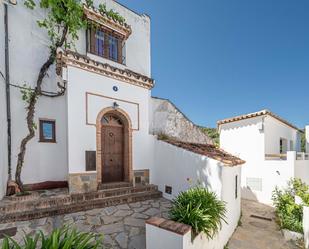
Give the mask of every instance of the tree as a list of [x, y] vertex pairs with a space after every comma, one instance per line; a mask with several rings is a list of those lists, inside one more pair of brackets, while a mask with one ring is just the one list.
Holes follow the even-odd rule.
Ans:
[[302, 152], [306, 152], [306, 138], [305, 129], [303, 134], [302, 132], [301, 135], [301, 150]]
[[[60, 48], [69, 48], [74, 46], [74, 42], [78, 39], [77, 31], [87, 26], [87, 22], [83, 17], [83, 4], [78, 0], [40, 0], [39, 7], [42, 9], [49, 10], [47, 16], [42, 20], [37, 21], [39, 27], [46, 29], [50, 40], [49, 49], [49, 55], [47, 59], [40, 69], [35, 84], [34, 90], [29, 87], [23, 87], [21, 91], [23, 100], [26, 102], [26, 120], [28, 132], [26, 136], [21, 140], [17, 161], [15, 179], [19, 187], [21, 192], [25, 191], [21, 178], [21, 174], [24, 163], [24, 161], [27, 145], [31, 139], [35, 136], [36, 125], [34, 121], [34, 116], [38, 99], [40, 96], [53, 97], [64, 95], [65, 91], [65, 86], [58, 82], [59, 91], [56, 93], [48, 93], [42, 89], [43, 83], [49, 69], [56, 59], [57, 51]], [[25, 0], [24, 5], [32, 10], [37, 7], [34, 0]]]
[[219, 134], [216, 128], [200, 127], [203, 132], [211, 138], [216, 146], [219, 147]]

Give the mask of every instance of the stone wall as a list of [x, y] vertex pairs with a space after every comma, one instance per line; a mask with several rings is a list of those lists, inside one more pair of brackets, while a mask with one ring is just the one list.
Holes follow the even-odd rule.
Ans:
[[149, 184], [149, 169], [144, 169], [146, 170], [134, 170], [134, 176], [133, 178], [134, 186], [139, 185], [145, 185]]
[[97, 173], [96, 171], [92, 171], [90, 172], [86, 172], [69, 174], [69, 186], [70, 194], [84, 193], [96, 191], [97, 189]]
[[212, 140], [196, 125], [183, 114], [170, 100], [152, 97], [150, 102], [151, 108], [150, 133], [156, 135], [163, 134], [186, 142], [203, 143], [213, 144]]

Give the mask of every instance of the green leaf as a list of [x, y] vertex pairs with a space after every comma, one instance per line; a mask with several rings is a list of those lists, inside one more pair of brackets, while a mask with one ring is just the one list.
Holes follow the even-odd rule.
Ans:
[[204, 232], [208, 238], [211, 238], [218, 232], [222, 225], [222, 222], [226, 222], [225, 219], [226, 212], [225, 203], [218, 199], [216, 195], [212, 192], [205, 188], [199, 186], [190, 189], [184, 192], [181, 192], [173, 202], [173, 204], [169, 214], [172, 220], [190, 225], [193, 229], [194, 233], [197, 234], [201, 232]]

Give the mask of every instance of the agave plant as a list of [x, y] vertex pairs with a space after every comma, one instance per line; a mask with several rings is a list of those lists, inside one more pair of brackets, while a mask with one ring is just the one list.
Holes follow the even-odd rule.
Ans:
[[200, 232], [204, 232], [208, 238], [212, 238], [219, 230], [222, 226], [222, 222], [226, 222], [225, 218], [226, 212], [225, 203], [217, 198], [216, 194], [203, 187], [194, 187], [184, 192], [181, 192], [175, 200], [173, 201], [171, 210], [170, 211], [170, 218], [175, 221], [190, 225], [192, 228], [195, 235], [199, 234]]
[[61, 228], [53, 230], [53, 231], [49, 236], [45, 236], [43, 232], [41, 231], [34, 235], [34, 237], [27, 235], [24, 236], [22, 245], [11, 238], [4, 238], [2, 245], [2, 249], [35, 249], [39, 248], [44, 249], [93, 249], [102, 248], [102, 237], [98, 237], [96, 234], [92, 233], [79, 232], [74, 228], [72, 229], [66, 226]]

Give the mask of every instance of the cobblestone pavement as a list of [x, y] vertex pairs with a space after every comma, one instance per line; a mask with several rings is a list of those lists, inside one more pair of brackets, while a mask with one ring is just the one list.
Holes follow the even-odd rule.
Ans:
[[[252, 201], [242, 200], [242, 214], [241, 225], [237, 228], [229, 242], [228, 249], [295, 249], [299, 247], [290, 242], [286, 242], [278, 226], [275, 221], [275, 215], [274, 210], [272, 207], [259, 203]], [[256, 215], [273, 219], [271, 221], [250, 217], [252, 215]]]
[[89, 231], [97, 233], [104, 234], [104, 242], [105, 248], [116, 248], [144, 249], [146, 244], [145, 239], [145, 220], [153, 216], [155, 216], [167, 218], [171, 203], [167, 200], [163, 198], [158, 198], [160, 199], [149, 200], [141, 202], [126, 204], [81, 212], [57, 216], [27, 221], [5, 224], [0, 224], [0, 229], [12, 227], [18, 227], [17, 233], [13, 238], [20, 241], [24, 233], [29, 234], [33, 234], [40, 230], [46, 234], [50, 233], [53, 229], [61, 226], [65, 224], [73, 224], [80, 231], [89, 232]]

